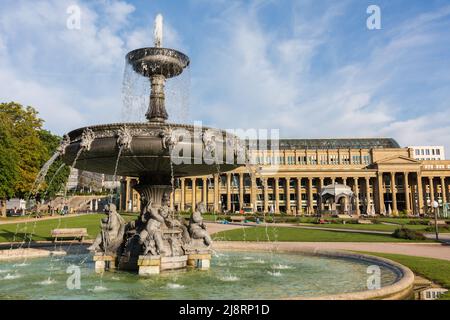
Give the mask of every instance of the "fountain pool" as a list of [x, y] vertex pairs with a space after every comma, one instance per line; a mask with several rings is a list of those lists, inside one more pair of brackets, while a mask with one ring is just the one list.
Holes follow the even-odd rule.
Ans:
[[[92, 261], [82, 247], [70, 249], [73, 253], [61, 258], [46, 258], [30, 259], [26, 263], [0, 262], [0, 299], [263, 299], [304, 298], [363, 291], [367, 289], [367, 267], [371, 264], [365, 261], [290, 253], [223, 251], [217, 252], [211, 262], [213, 267], [207, 271], [192, 269], [182, 272], [168, 272], [156, 277], [139, 277], [135, 274], [121, 271], [107, 272], [101, 275], [95, 273]], [[81, 288], [71, 290], [65, 285], [70, 275], [66, 271], [70, 265], [80, 266], [81, 275], [80, 280]], [[381, 284], [383, 288], [397, 282], [400, 276], [388, 266], [381, 266]]]

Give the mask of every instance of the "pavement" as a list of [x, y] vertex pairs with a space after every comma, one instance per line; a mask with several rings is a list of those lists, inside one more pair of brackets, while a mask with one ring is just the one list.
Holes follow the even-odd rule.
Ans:
[[[450, 262], [450, 246], [442, 243], [401, 243], [373, 242], [369, 243], [355, 242], [273, 242], [272, 245], [276, 245], [279, 249], [300, 248], [326, 249], [335, 250], [367, 251], [369, 252], [390, 253], [449, 260]], [[223, 224], [207, 222], [208, 230], [211, 234], [222, 231], [246, 228], [257, 226], [256, 224]], [[254, 245], [268, 246], [267, 242], [245, 242], [235, 241], [231, 242], [227, 241], [215, 241], [215, 245], [220, 247], [220, 243], [227, 244], [233, 243], [235, 245], [239, 245], [244, 249]], [[369, 233], [380, 233], [377, 231], [368, 231], [345, 229], [338, 229], [320, 228], [295, 225], [295, 227], [307, 229], [318, 229], [331, 231]], [[450, 234], [440, 234], [440, 239], [450, 241]], [[294, 225], [286, 224], [277, 224], [277, 226], [292, 227]], [[434, 239], [434, 234], [425, 234], [429, 237]]]
[[[285, 227], [293, 227], [301, 229], [318, 230], [340, 232], [344, 232], [366, 234], [390, 235], [393, 233], [389, 231], [367, 230], [354, 229], [336, 228], [332, 228], [316, 226], [304, 225], [300, 224], [280, 223], [274, 224], [268, 224], [268, 226]], [[265, 224], [248, 223], [242, 224], [227, 224], [209, 223], [210, 226], [213, 226], [212, 229], [208, 229], [212, 233], [239, 228], [248, 227], [261, 226], [265, 226]], [[450, 244], [450, 233], [439, 233], [439, 241], [446, 244]], [[424, 236], [428, 239], [435, 240], [435, 233], [424, 233]], [[217, 227], [212, 225], [225, 226], [223, 227]]]
[[387, 253], [398, 254], [421, 257], [433, 258], [450, 261], [450, 247], [446, 245], [438, 243], [371, 243], [349, 242], [262, 242], [227, 241], [226, 241], [215, 241], [213, 245], [217, 249], [226, 248], [248, 250], [262, 248], [268, 250], [273, 249], [278, 250], [293, 251], [302, 249], [323, 250], [338, 250], [361, 251], [381, 253]]

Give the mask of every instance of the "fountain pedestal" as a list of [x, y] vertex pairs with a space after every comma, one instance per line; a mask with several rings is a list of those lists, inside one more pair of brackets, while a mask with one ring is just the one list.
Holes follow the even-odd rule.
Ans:
[[162, 271], [169, 270], [183, 269], [187, 267], [188, 255], [178, 256], [166, 256], [166, 257], [146, 255], [140, 255], [137, 263], [138, 267], [138, 273], [140, 276], [144, 276], [158, 274]]
[[208, 270], [210, 267], [211, 254], [209, 253], [194, 253], [188, 255], [187, 266], [196, 268], [200, 270]]
[[137, 261], [138, 269], [138, 274], [141, 276], [153, 275], [154, 274], [159, 274], [161, 270], [161, 257], [159, 256], [139, 256], [138, 263]]
[[117, 267], [117, 256], [113, 255], [103, 254], [96, 254], [92, 257], [95, 263], [95, 270], [97, 273], [101, 273], [105, 271], [111, 271], [116, 269]]

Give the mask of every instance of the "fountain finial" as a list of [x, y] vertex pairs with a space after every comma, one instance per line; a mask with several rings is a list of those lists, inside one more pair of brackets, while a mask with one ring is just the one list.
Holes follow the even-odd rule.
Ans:
[[160, 14], [158, 14], [155, 19], [154, 32], [154, 43], [155, 47], [162, 47], [163, 29], [163, 16]]

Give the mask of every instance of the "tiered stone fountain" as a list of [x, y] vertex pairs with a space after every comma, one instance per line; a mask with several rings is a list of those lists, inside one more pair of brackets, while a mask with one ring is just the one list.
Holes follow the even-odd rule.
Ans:
[[[203, 204], [199, 203], [197, 211], [193, 213], [188, 223], [175, 218], [169, 207], [169, 199], [174, 177], [211, 174], [217, 172], [217, 163], [220, 163], [220, 171], [227, 171], [235, 168], [238, 154], [234, 149], [227, 157], [226, 145], [236, 143], [236, 138], [228, 135], [224, 131], [204, 128], [199, 129], [189, 125], [168, 123], [168, 114], [165, 107], [165, 99], [164, 86], [167, 79], [180, 75], [190, 62], [189, 57], [178, 51], [162, 47], [162, 16], [158, 15], [155, 24], [155, 46], [131, 51], [126, 55], [127, 61], [138, 74], [148, 78], [151, 86], [150, 102], [146, 116], [148, 123], [123, 123], [92, 126], [71, 131], [66, 137], [66, 143], [63, 158], [67, 164], [72, 164], [79, 169], [108, 174], [139, 177], [139, 184], [134, 188], [141, 194], [141, 213], [138, 219], [127, 224], [116, 211], [114, 204], [110, 206], [107, 217], [102, 220], [102, 231], [90, 249], [95, 252], [94, 259], [98, 270], [121, 268], [139, 271], [142, 275], [158, 273], [163, 270], [184, 268], [190, 266], [205, 269], [209, 268], [211, 240], [202, 221]], [[214, 161], [204, 161], [205, 157], [212, 157]], [[224, 152], [215, 152], [220, 149]]]

